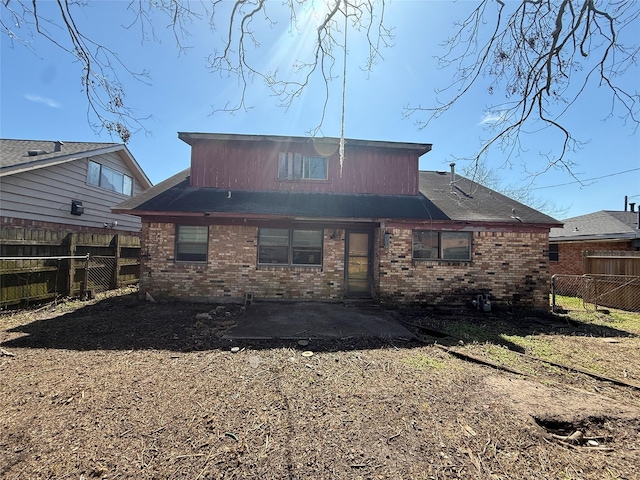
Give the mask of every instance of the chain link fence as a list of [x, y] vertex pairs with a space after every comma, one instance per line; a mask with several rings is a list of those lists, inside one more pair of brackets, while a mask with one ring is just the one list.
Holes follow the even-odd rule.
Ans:
[[601, 307], [611, 308], [633, 312], [640, 312], [640, 276], [584, 274], [586, 275], [553, 275], [551, 285], [551, 304], [553, 312], [560, 309], [569, 310], [596, 310]]
[[100, 293], [116, 287], [116, 261], [115, 257], [107, 256], [91, 256], [88, 261], [87, 280], [87, 290], [89, 294]]

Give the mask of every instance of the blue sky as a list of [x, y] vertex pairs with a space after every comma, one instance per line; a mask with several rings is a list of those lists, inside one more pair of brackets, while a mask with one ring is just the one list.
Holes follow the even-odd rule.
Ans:
[[[288, 110], [278, 107], [278, 102], [258, 81], [250, 85], [247, 96], [248, 112], [212, 114], [212, 106], [219, 107], [238, 100], [240, 89], [235, 78], [225, 78], [205, 68], [205, 60], [222, 34], [210, 32], [208, 25], [193, 23], [186, 43], [191, 47], [179, 56], [165, 19], [155, 25], [159, 42], [142, 42], [140, 28], [122, 29], [133, 17], [126, 9], [129, 1], [91, 2], [75, 20], [93, 37], [109, 45], [132, 70], [149, 70], [151, 85], [121, 76], [127, 90], [127, 102], [141, 117], [150, 116], [144, 123], [149, 133], [137, 132], [127, 146], [154, 184], [189, 166], [189, 147], [177, 138], [178, 131], [282, 135], [304, 135], [319, 123], [322, 85], [317, 78]], [[431, 143], [434, 149], [420, 160], [422, 170], [447, 170], [452, 159], [474, 154], [489, 125], [486, 108], [493, 100], [481, 85], [452, 110], [431, 123], [426, 129], [418, 130], [413, 119], [404, 119], [401, 112], [406, 105], [432, 105], [436, 97], [435, 90], [450, 84], [452, 70], [438, 70], [434, 56], [442, 53], [440, 45], [453, 30], [453, 22], [462, 18], [473, 8], [474, 2], [400, 0], [387, 4], [387, 25], [395, 27], [393, 47], [382, 50], [383, 58], [370, 73], [363, 71], [367, 45], [357, 32], [348, 31], [348, 62], [345, 113], [345, 137], [359, 139]], [[623, 210], [625, 194], [640, 205], [640, 132], [634, 134], [633, 127], [614, 117], [605, 120], [609, 98], [599, 95], [599, 86], [589, 85], [584, 96], [565, 119], [575, 137], [585, 142], [584, 149], [568, 154], [582, 186], [565, 172], [553, 169], [533, 180], [532, 193], [541, 200], [548, 200], [563, 210], [562, 219], [601, 210]], [[16, 138], [79, 141], [120, 141], [104, 131], [97, 135], [87, 123], [87, 105], [81, 89], [78, 65], [66, 54], [40, 38], [34, 37], [32, 52], [0, 36], [0, 135], [4, 138]], [[550, 152], [557, 138], [547, 130], [521, 138], [527, 154], [508, 165], [504, 154], [494, 150], [489, 157], [489, 166], [498, 169], [503, 185], [518, 187], [532, 182], [527, 172], [543, 164], [540, 154]], [[269, 5], [278, 23], [271, 27], [260, 27], [261, 47], [257, 54], [265, 68], [291, 69], [306, 41], [290, 34], [286, 15], [279, 18], [277, 0]], [[341, 78], [332, 82], [330, 102], [321, 135], [339, 137], [341, 126]], [[640, 68], [628, 70], [622, 80], [631, 90], [640, 91]], [[41, 9], [52, 8], [53, 2], [44, 2]], [[342, 73], [340, 60], [335, 73]], [[458, 160], [458, 169], [466, 164]]]

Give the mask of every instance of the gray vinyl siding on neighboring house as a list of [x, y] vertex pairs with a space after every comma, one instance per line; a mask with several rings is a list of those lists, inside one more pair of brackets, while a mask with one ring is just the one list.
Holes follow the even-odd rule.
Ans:
[[[110, 209], [130, 197], [102, 188], [87, 183], [88, 157], [77, 160], [5, 176], [0, 179], [0, 216], [99, 228], [116, 221], [118, 230], [139, 231], [141, 227], [140, 217], [111, 213]], [[117, 153], [109, 153], [90, 157], [91, 160], [133, 177], [133, 196], [143, 191], [142, 187]], [[81, 200], [85, 212], [81, 216], [71, 214], [71, 200]]]

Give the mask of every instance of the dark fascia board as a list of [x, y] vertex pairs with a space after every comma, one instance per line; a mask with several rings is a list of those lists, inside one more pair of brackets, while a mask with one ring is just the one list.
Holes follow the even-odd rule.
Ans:
[[[187, 132], [178, 132], [178, 138], [191, 146], [198, 141], [223, 141], [246, 142], [266, 142], [289, 143], [306, 143], [310, 142], [323, 143], [334, 145], [339, 145], [341, 138], [329, 137], [307, 137], [264, 135], [229, 134], [209, 133]], [[377, 141], [350, 139], [345, 139], [345, 145], [350, 146], [354, 146], [376, 148], [389, 148], [407, 150], [414, 150], [419, 152], [419, 156], [429, 152], [432, 148], [432, 144], [401, 142]]]

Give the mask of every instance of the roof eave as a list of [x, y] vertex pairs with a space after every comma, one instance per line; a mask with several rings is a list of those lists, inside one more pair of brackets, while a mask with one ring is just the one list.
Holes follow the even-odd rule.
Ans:
[[549, 241], [552, 242], [571, 242], [594, 241], [610, 242], [617, 241], [632, 240], [640, 238], [640, 232], [637, 233], [619, 234], [590, 235], [562, 236], [551, 237], [550, 235]]
[[121, 145], [121, 149], [114, 150], [121, 155], [120, 156], [127, 165], [131, 171], [136, 177], [143, 185], [144, 190], [154, 186], [146, 174], [142, 169], [126, 145]]
[[[322, 143], [339, 144], [341, 138], [331, 137], [307, 137], [264, 135], [225, 134], [209, 133], [186, 132], [178, 132], [178, 138], [191, 146], [198, 141], [214, 141], [259, 142], [298, 143], [318, 142]], [[392, 148], [418, 151], [420, 156], [432, 150], [432, 144], [401, 142], [375, 141], [352, 139], [345, 139], [345, 144], [354, 146], [386, 148]]]
[[121, 144], [116, 144], [112, 146], [88, 150], [42, 159], [35, 158], [33, 161], [12, 166], [0, 167], [0, 177], [8, 176], [62, 164], [108, 153], [118, 153], [136, 177], [136, 179], [142, 183], [145, 189], [150, 188], [152, 184], [131, 153], [125, 145]]
[[384, 219], [364, 217], [317, 217], [290, 215], [267, 214], [228, 212], [193, 212], [171, 211], [156, 211], [125, 209], [112, 209], [112, 213], [132, 215], [142, 217], [168, 217], [222, 219], [227, 220], [233, 218], [237, 219], [240, 218], [250, 220], [287, 220], [311, 222], [333, 222], [338, 221], [342, 222], [375, 223], [379, 222]]

